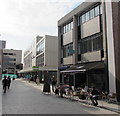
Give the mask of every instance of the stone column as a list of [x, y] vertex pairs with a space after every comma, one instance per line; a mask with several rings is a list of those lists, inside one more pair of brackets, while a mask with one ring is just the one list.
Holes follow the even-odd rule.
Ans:
[[73, 30], [72, 34], [73, 44], [73, 50], [75, 50], [75, 53], [73, 55], [73, 64], [76, 64], [77, 62], [77, 58], [78, 60], [77, 56], [78, 57], [77, 53], [78, 54], [77, 46], [79, 45], [77, 45], [78, 41], [78, 37], [77, 24], [77, 19], [78, 21], [77, 16], [73, 16]]
[[58, 66], [57, 77], [57, 84], [61, 83], [60, 82], [60, 72], [59, 68], [61, 65], [61, 30], [60, 32], [61, 28], [62, 27], [58, 26], [58, 61], [57, 68]]

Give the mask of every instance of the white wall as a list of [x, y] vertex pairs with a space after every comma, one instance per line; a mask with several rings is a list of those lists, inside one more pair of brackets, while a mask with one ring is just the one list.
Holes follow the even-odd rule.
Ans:
[[73, 64], [73, 56], [68, 56], [70, 57], [63, 58], [63, 63], [64, 65]]
[[100, 32], [100, 17], [98, 16], [90, 20], [85, 23], [84, 22], [81, 26], [81, 37], [84, 38], [86, 37], [94, 34]]
[[81, 56], [82, 61], [90, 61], [88, 62], [95, 61], [100, 61], [101, 59], [101, 51], [93, 51], [95, 52], [91, 52], [83, 54]]
[[53, 66], [57, 67], [58, 57], [58, 38], [55, 36], [47, 36], [49, 35], [45, 36], [45, 62], [46, 66]]
[[69, 43], [73, 42], [72, 37], [72, 30], [68, 31], [67, 33], [63, 34], [63, 45], [69, 44]]
[[110, 8], [112, 8], [111, 4], [112, 6], [111, 2], [105, 2], [106, 6], [106, 14], [107, 28], [107, 40], [108, 54], [108, 63], [109, 77], [109, 90], [111, 93], [116, 92], [116, 80], [115, 67], [115, 63], [114, 48], [114, 43], [113, 32], [113, 28], [112, 13], [112, 9]]

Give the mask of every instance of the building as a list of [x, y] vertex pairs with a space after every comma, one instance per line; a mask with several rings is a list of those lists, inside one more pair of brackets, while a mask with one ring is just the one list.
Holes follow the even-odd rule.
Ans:
[[119, 44], [120, 33], [119, 35], [120, 27], [119, 21], [120, 13], [120, 2], [104, 2], [104, 0], [97, 0], [94, 2], [84, 2], [77, 7], [58, 21], [58, 59], [59, 57], [58, 64], [59, 68], [58, 75], [58, 82], [68, 84], [75, 87], [76, 88], [86, 84], [90, 87], [94, 86], [98, 89], [102, 91], [106, 91], [110, 93], [117, 93], [117, 98], [119, 102], [120, 100], [120, 91], [119, 93], [120, 85], [120, 66], [118, 58], [119, 59], [120, 57]]
[[0, 49], [4, 49], [6, 46], [6, 41], [0, 40]]
[[17, 73], [20, 69], [19, 65], [20, 66], [21, 65], [22, 55], [22, 50], [18, 50], [8, 49], [3, 49], [3, 74], [17, 74]]
[[3, 60], [2, 62], [3, 58], [3, 54], [2, 50], [6, 47], [6, 41], [0, 40], [0, 80], [2, 76], [2, 66]]
[[23, 70], [19, 72], [24, 75], [23, 76], [27, 78], [31, 78], [34, 81], [36, 81], [36, 79], [39, 79], [40, 82], [45, 81], [43, 80], [47, 81], [49, 77], [50, 78], [54, 77], [57, 78], [57, 69], [58, 71], [57, 64], [57, 56], [58, 58], [57, 54], [58, 50], [57, 48], [58, 40], [56, 36], [47, 35], [43, 36], [45, 37], [37, 36], [35, 39], [32, 43], [32, 44], [24, 53], [24, 61]]
[[0, 80], [2, 76], [2, 55], [3, 57], [2, 49], [0, 49]]

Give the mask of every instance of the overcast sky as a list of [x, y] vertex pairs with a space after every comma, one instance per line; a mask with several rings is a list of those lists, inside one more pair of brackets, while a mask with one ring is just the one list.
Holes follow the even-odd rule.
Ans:
[[61, 18], [66, 14], [76, 7], [82, 2], [85, 0], [1, 0], [0, 3], [0, 39], [2, 40], [6, 40], [6, 44], [7, 44], [6, 48], [9, 49], [16, 49], [25, 50], [30, 45], [34, 38], [38, 35], [42, 36], [47, 35], [56, 35], [57, 37], [57, 21]]

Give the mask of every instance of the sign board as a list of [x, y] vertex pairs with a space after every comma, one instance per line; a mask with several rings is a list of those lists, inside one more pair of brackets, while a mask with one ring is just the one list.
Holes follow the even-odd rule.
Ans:
[[34, 71], [38, 71], [39, 69], [39, 67], [37, 66], [33, 66], [32, 69]]
[[75, 50], [71, 49], [68, 49], [68, 53], [72, 55], [73, 54], [75, 53]]

